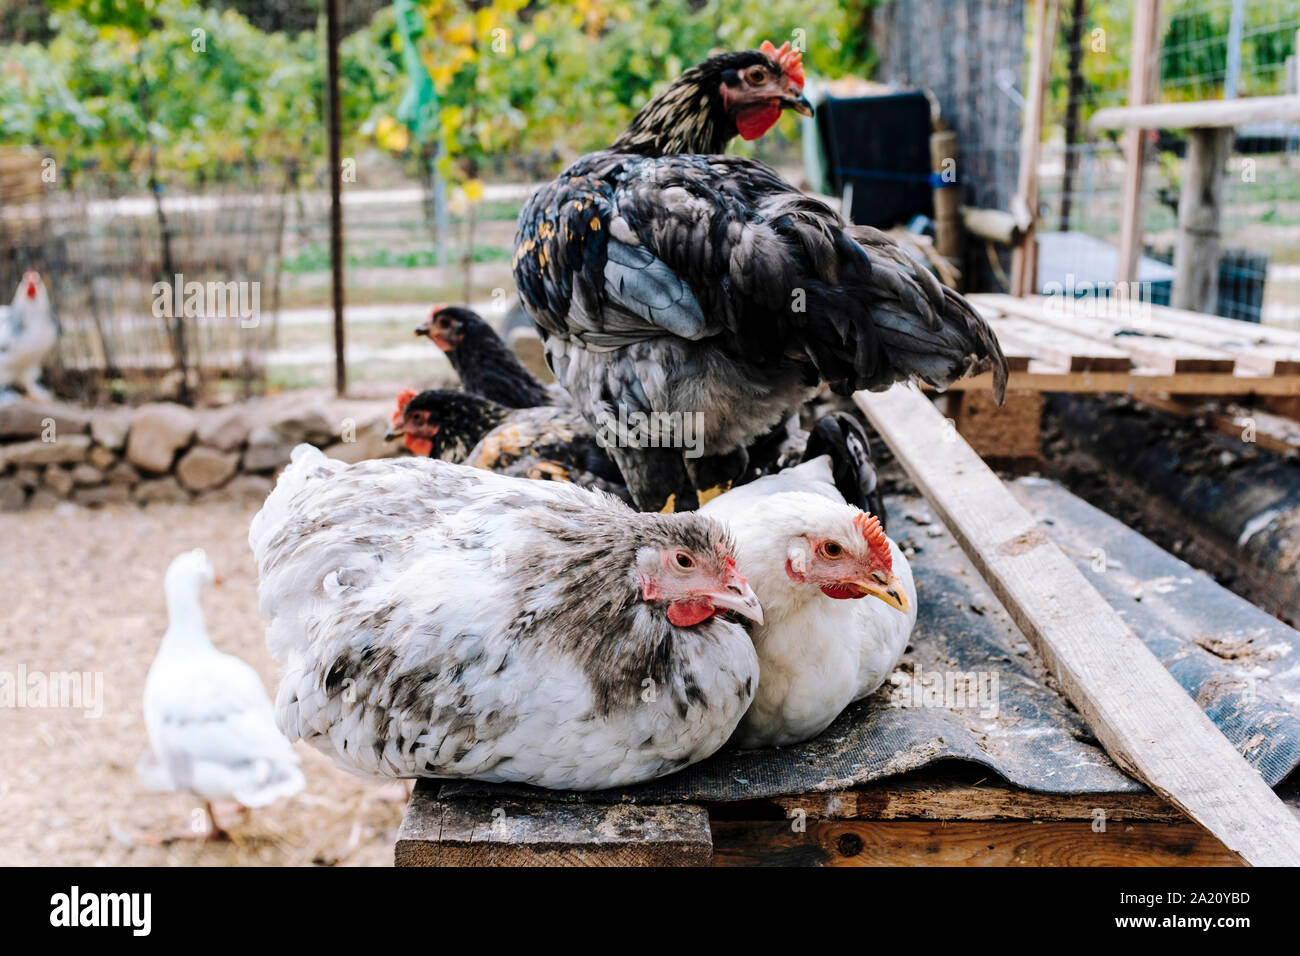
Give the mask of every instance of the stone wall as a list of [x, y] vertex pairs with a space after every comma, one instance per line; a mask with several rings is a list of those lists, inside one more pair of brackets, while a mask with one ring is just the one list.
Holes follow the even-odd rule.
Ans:
[[212, 494], [259, 501], [270, 492], [276, 472], [288, 462], [291, 449], [301, 441], [316, 445], [335, 458], [351, 462], [399, 454], [403, 446], [383, 439], [394, 402], [377, 400], [341, 400], [318, 390], [292, 392], [251, 402], [195, 410], [171, 403], [148, 404], [134, 409], [117, 407], [89, 409], [63, 404], [21, 401], [0, 405], [0, 511], [53, 506], [65, 502], [89, 506], [184, 502]]

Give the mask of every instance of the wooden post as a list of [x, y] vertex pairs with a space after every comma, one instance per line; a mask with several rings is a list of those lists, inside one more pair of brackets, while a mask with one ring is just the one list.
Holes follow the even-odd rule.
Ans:
[[1064, 125], [1065, 143], [1064, 166], [1060, 220], [1060, 231], [1069, 231], [1079, 154], [1077, 148], [1079, 137], [1079, 110], [1083, 87], [1083, 80], [1081, 67], [1083, 50], [1082, 33], [1086, 13], [1084, 0], [1072, 0], [1071, 17], [1067, 43], [1068, 51], [1068, 78], [1066, 114]]
[[961, 437], [955, 434], [929, 400], [912, 387], [895, 386], [885, 393], [857, 392], [854, 398], [1039, 655], [1044, 666], [1116, 762], [1209, 831], [1242, 860], [1253, 865], [1300, 865], [1300, 823], [1118, 614], [1090, 584]]
[[1037, 260], [1036, 224], [1038, 209], [1038, 169], [1046, 92], [1059, 13], [1059, 0], [1035, 0], [1036, 19], [1034, 44], [1031, 57], [1026, 104], [1023, 114], [1019, 154], [1018, 195], [1029, 209], [1030, 221], [1019, 246], [1013, 251], [1010, 294], [1021, 296], [1036, 292]]
[[[960, 258], [962, 233], [960, 215], [961, 188], [955, 179], [941, 179], [942, 186], [933, 189], [933, 200], [936, 228], [936, 252], [952, 261]], [[955, 174], [958, 157], [958, 134], [950, 129], [933, 132], [930, 138], [932, 171], [936, 176], [943, 177], [951, 171]]]
[[342, 397], [346, 391], [346, 378], [344, 324], [344, 293], [343, 228], [341, 204], [341, 130], [339, 88], [339, 59], [340, 25], [339, 0], [326, 0], [327, 36], [327, 70], [328, 130], [330, 165], [330, 235], [336, 394]]
[[1231, 150], [1234, 128], [1195, 128], [1190, 130], [1178, 212], [1179, 226], [1174, 262], [1175, 272], [1171, 301], [1173, 307], [1208, 313], [1214, 313], [1217, 297], [1221, 204], [1225, 166]]
[[[1135, 281], [1141, 248], [1140, 226], [1141, 198], [1145, 156], [1145, 130], [1130, 126], [1123, 135], [1125, 166], [1122, 197], [1117, 282]], [[1140, 106], [1151, 101], [1158, 72], [1159, 0], [1136, 0], [1132, 28], [1128, 106]]]

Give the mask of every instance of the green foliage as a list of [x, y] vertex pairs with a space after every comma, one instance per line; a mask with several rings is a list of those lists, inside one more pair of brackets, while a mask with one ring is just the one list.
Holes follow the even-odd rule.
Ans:
[[445, 174], [454, 179], [473, 176], [487, 157], [506, 154], [570, 157], [609, 144], [638, 108], [684, 69], [717, 50], [754, 47], [767, 38], [778, 44], [791, 39], [804, 48], [807, 72], [833, 76], [864, 67], [866, 43], [860, 31], [869, 0], [843, 4], [810, 4], [801, 0], [771, 0], [760, 5], [740, 0], [707, 0], [689, 5], [648, 0], [575, 0], [532, 7], [519, 0], [469, 3], [464, 0], [421, 0], [424, 28], [419, 40], [420, 54], [443, 105], [437, 143]]
[[164, 178], [182, 182], [210, 179], [244, 181], [278, 167], [306, 162], [321, 150], [319, 95], [313, 36], [259, 33], [239, 13], [208, 10], [189, 0], [60, 0], [50, 15], [56, 34], [47, 47], [31, 44], [0, 49], [5, 85], [0, 91], [0, 142], [37, 146], [53, 155], [71, 183], [89, 169], [117, 189], [137, 188], [145, 181], [150, 149]]
[[[717, 49], [757, 46], [764, 39], [802, 43], [809, 72], [830, 76], [866, 68], [869, 54], [862, 25], [871, 0], [819, 5], [800, 0], [700, 0], [687, 4], [642, 0], [574, 0], [536, 5], [521, 0], [419, 0], [418, 62], [428, 71], [439, 101], [437, 130], [421, 143], [394, 117], [409, 83], [392, 6], [380, 10], [366, 28], [347, 37], [341, 47], [341, 110], [348, 154], [375, 143], [407, 161], [413, 170], [437, 153], [442, 174], [461, 187], [460, 200], [478, 198], [482, 171], [503, 158], [547, 171], [558, 161], [607, 144], [645, 100], [685, 68]], [[52, 0], [49, 43], [0, 46], [0, 144], [37, 146], [54, 156], [67, 182], [90, 173], [122, 192], [146, 185], [151, 151], [163, 183], [253, 182], [318, 172], [324, 163], [323, 50], [319, 33], [265, 33], [234, 10], [211, 9], [194, 0]]]

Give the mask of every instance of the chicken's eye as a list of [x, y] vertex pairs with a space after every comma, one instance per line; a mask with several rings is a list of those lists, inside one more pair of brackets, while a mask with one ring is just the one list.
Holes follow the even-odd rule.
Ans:
[[750, 70], [746, 78], [750, 84], [757, 86], [763, 85], [767, 80], [767, 75], [765, 70], [759, 66]]
[[823, 543], [820, 550], [823, 556], [830, 559], [837, 559], [843, 555], [843, 548], [838, 542], [832, 541], [828, 541]]
[[675, 561], [678, 567], [684, 569], [689, 569], [694, 567], [695, 563], [692, 557], [688, 554], [684, 552], [677, 552], [675, 556]]

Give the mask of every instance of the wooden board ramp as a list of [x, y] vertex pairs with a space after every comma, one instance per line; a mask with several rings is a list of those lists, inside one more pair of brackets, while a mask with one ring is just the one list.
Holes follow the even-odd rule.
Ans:
[[1079, 572], [966, 442], [949, 427], [933, 404], [914, 388], [898, 386], [884, 393], [858, 393], [854, 398], [1030, 642], [1112, 759], [1215, 836], [1236, 858], [1253, 865], [1300, 865], [1300, 823], [1116, 613]]

